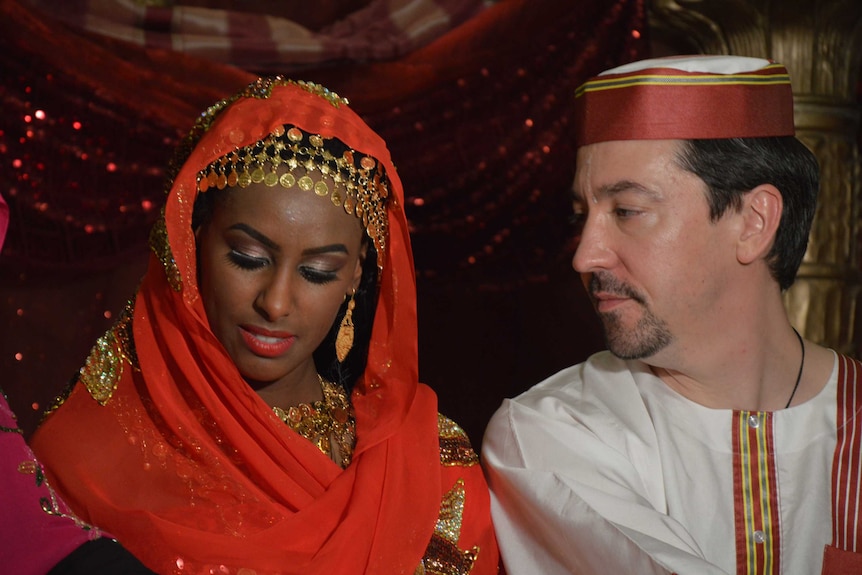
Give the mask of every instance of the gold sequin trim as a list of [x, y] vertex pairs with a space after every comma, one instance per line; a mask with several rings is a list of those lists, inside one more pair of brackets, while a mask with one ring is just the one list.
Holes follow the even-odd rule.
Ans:
[[312, 82], [298, 81], [287, 79], [282, 76], [258, 78], [240, 92], [228, 98], [223, 99], [209, 107], [199, 116], [191, 130], [179, 145], [174, 156], [168, 167], [165, 193], [169, 193], [175, 178], [196, 145], [223, 111], [234, 102], [243, 98], [252, 98], [265, 99], [270, 97], [274, 87], [278, 86], [293, 85], [297, 86], [328, 101], [333, 107], [338, 108], [343, 104], [348, 105], [348, 100], [320, 85]]
[[120, 349], [123, 357], [135, 370], [140, 370], [139, 363], [134, 343], [133, 330], [134, 302], [134, 298], [127, 302], [113, 328], [114, 333], [120, 345]]
[[[198, 173], [196, 183], [199, 193], [236, 187], [245, 188], [254, 184], [290, 189], [295, 186], [304, 192], [312, 192], [321, 197], [328, 197], [333, 204], [361, 221], [379, 256], [378, 262], [381, 266], [388, 235], [387, 201], [389, 197], [389, 182], [384, 166], [373, 157], [348, 148], [334, 156], [330, 138], [308, 132], [286, 123], [258, 142], [233, 150], [211, 163]], [[298, 180], [292, 171], [298, 169], [305, 172]]]
[[318, 377], [325, 399], [310, 404], [304, 403], [284, 409], [276, 406], [272, 408], [275, 415], [300, 435], [311, 441], [324, 454], [340, 463], [342, 468], [346, 468], [350, 463], [356, 439], [354, 412], [347, 393], [343, 386], [324, 380], [318, 373]]
[[91, 351], [84, 366], [80, 371], [80, 380], [86, 387], [93, 398], [102, 405], [106, 404], [110, 399], [123, 372], [122, 350], [112, 330], [110, 330], [97, 340]]
[[79, 374], [68, 383], [60, 394], [55, 397], [42, 414], [41, 422], [62, 406], [71, 394], [78, 381], [82, 381], [94, 399], [104, 406], [109, 401], [123, 372], [123, 362], [127, 363], [134, 369], [140, 369], [134, 344], [133, 333], [134, 298], [128, 301], [114, 325], [96, 342]]
[[44, 411], [40, 420], [40, 424], [52, 413], [61, 407], [71, 394], [78, 381], [78, 377], [76, 375], [64, 388], [59, 395], [55, 397]]
[[340, 96], [336, 93], [316, 83], [304, 81], [296, 81], [286, 80], [285, 83], [293, 83], [311, 93], [319, 96], [330, 102], [335, 108], [339, 108], [341, 104], [349, 105], [348, 99]]
[[123, 373], [125, 363], [139, 370], [138, 362], [132, 335], [133, 302], [129, 301], [114, 326], [97, 340], [88, 357], [84, 366], [80, 371], [80, 379], [95, 400], [103, 406], [110, 400]]
[[101, 531], [83, 521], [73, 514], [59, 497], [49, 483], [42, 467], [38, 460], [26, 460], [19, 463], [17, 470], [21, 474], [34, 476], [34, 481], [37, 488], [43, 488], [47, 491], [47, 495], [44, 495], [39, 498], [41, 508], [46, 514], [64, 518], [70, 520], [79, 528], [85, 531], [91, 532], [90, 539], [96, 539], [102, 535]]
[[164, 267], [168, 283], [177, 292], [182, 291], [182, 278], [169, 244], [168, 236], [165, 221], [163, 208], [160, 218], [156, 222], [151, 231], [149, 238], [149, 244], [151, 249], [158, 258]]
[[480, 550], [476, 545], [469, 551], [462, 551], [458, 546], [463, 519], [466, 491], [463, 479], [459, 479], [453, 488], [442, 499], [438, 520], [433, 535], [420, 564], [415, 571], [416, 575], [428, 574], [433, 575], [465, 575], [470, 573], [477, 558]]
[[459, 466], [470, 467], [478, 464], [479, 460], [465, 431], [452, 420], [438, 413], [438, 422], [440, 455], [441, 463], [445, 466]]

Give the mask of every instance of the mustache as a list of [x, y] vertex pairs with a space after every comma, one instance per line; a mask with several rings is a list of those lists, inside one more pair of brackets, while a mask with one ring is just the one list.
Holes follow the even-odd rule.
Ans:
[[646, 303], [645, 297], [633, 287], [615, 277], [607, 272], [600, 271], [594, 272], [589, 282], [589, 291], [591, 296], [595, 299], [597, 293], [602, 293], [629, 298], [639, 303], [644, 304]]

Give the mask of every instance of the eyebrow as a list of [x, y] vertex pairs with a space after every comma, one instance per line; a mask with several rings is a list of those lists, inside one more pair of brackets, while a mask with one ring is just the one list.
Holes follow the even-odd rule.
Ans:
[[[249, 225], [242, 223], [238, 223], [231, 226], [227, 229], [241, 231], [248, 235], [265, 246], [275, 251], [280, 251], [280, 246], [267, 236]], [[317, 255], [325, 253], [341, 252], [349, 255], [349, 251], [345, 245], [341, 243], [336, 243], [302, 250], [303, 255]]]
[[242, 223], [238, 223], [233, 225], [227, 229], [241, 231], [258, 241], [267, 247], [274, 250], [280, 250], [279, 246], [270, 238], [257, 230], [246, 224]]
[[303, 250], [303, 255], [317, 255], [325, 253], [340, 252], [347, 254], [349, 254], [347, 247], [343, 244], [337, 243]]
[[[625, 192], [632, 192], [643, 195], [654, 201], [658, 201], [662, 198], [657, 192], [636, 182], [628, 180], [621, 180], [612, 184], [604, 185], [599, 187], [595, 194], [596, 198], [610, 198]], [[573, 201], [587, 202], [584, 196], [573, 186], [571, 191]]]

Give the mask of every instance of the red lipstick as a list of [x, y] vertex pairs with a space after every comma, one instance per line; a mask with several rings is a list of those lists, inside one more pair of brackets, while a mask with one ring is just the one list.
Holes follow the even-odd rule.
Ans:
[[254, 354], [262, 357], [271, 358], [277, 357], [287, 352], [295, 340], [295, 336], [291, 333], [279, 331], [272, 331], [252, 325], [240, 326], [240, 333], [248, 349]]

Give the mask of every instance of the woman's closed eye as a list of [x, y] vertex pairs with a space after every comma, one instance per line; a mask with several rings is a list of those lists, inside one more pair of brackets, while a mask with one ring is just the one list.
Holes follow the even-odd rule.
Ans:
[[228, 260], [235, 266], [244, 270], [257, 270], [269, 265], [270, 261], [269, 258], [250, 255], [236, 250], [231, 250], [228, 255]]
[[299, 269], [301, 276], [308, 281], [315, 284], [325, 284], [334, 281], [338, 278], [338, 270], [324, 270], [308, 266], [301, 266]]

